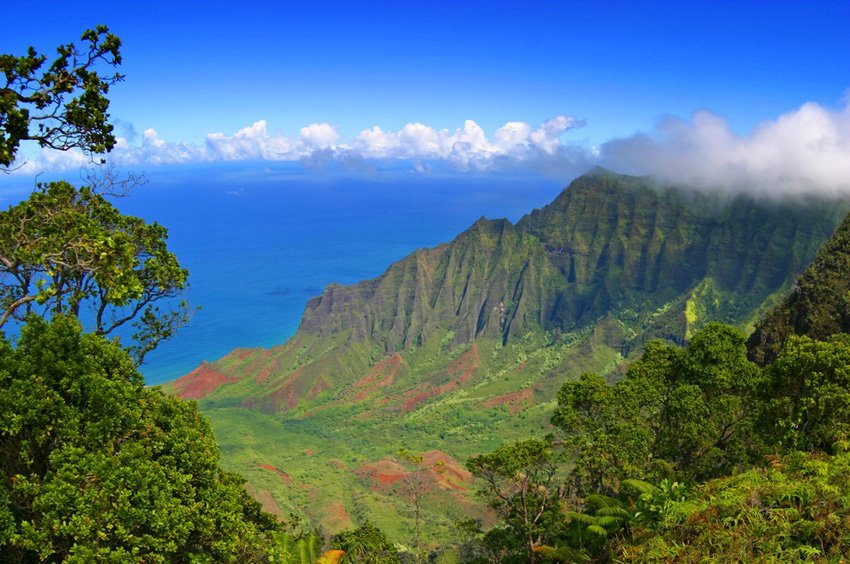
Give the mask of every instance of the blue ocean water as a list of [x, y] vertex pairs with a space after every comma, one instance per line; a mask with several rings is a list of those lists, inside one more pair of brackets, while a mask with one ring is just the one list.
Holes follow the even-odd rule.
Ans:
[[379, 275], [391, 264], [417, 248], [433, 246], [452, 239], [483, 215], [490, 218], [506, 217], [512, 221], [554, 199], [567, 181], [529, 174], [425, 174], [385, 171], [375, 174], [307, 173], [291, 166], [261, 164], [217, 165], [161, 168], [148, 173], [148, 183], [115, 202], [122, 212], [158, 222], [169, 229], [169, 247], [190, 272], [190, 287], [184, 297], [194, 306], [201, 306], [187, 327], [150, 354], [141, 368], [147, 382], [155, 385], [178, 377], [195, 368], [202, 360], [215, 360], [236, 347], [267, 347], [282, 343], [296, 331], [307, 300], [331, 282], [348, 284]]

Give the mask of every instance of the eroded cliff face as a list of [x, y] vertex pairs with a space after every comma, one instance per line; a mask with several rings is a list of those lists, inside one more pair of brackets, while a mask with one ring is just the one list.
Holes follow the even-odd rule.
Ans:
[[[846, 207], [828, 205], [823, 202], [758, 202], [744, 196], [724, 199], [704, 193], [652, 186], [647, 180], [598, 172], [578, 179], [551, 204], [522, 218], [516, 226], [505, 220], [480, 220], [449, 244], [418, 251], [391, 266], [381, 277], [348, 287], [332, 285], [307, 304], [300, 331], [322, 337], [344, 333], [349, 342], [368, 341], [388, 354], [421, 344], [442, 331], [453, 331], [455, 343], [468, 343], [483, 335], [506, 343], [533, 330], [571, 332], [592, 324], [610, 313], [623, 317], [627, 324], [690, 292], [701, 290], [710, 303], [691, 309], [714, 310], [712, 315], [691, 320], [697, 326], [712, 318], [742, 325], [770, 295], [790, 283], [831, 233]], [[682, 340], [691, 329], [686, 321], [658, 336]]]

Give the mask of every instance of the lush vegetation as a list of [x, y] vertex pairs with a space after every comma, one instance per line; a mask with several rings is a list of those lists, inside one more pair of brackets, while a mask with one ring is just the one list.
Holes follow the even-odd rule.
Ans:
[[[655, 342], [614, 386], [591, 373], [563, 386], [553, 421], [559, 432], [548, 442], [524, 441], [472, 459], [466, 466], [480, 479], [481, 493], [502, 518], [499, 526], [476, 540], [501, 561], [638, 559], [663, 561], [708, 558], [724, 561], [764, 559], [789, 560], [814, 557], [835, 558], [850, 551], [850, 497], [846, 496], [850, 459], [847, 455], [850, 415], [850, 336], [840, 334], [824, 342], [792, 336], [774, 363], [763, 369], [748, 360], [744, 334], [731, 327], [713, 323], [695, 335], [686, 348]], [[560, 482], [550, 479], [560, 471], [566, 476]]]
[[848, 217], [823, 247], [813, 262], [798, 279], [794, 288], [777, 307], [773, 308], [765, 318], [759, 322], [748, 341], [751, 359], [762, 364], [772, 362], [790, 335], [806, 335], [821, 340], [837, 333], [850, 333], [850, 217]]
[[83, 32], [81, 37], [82, 47], [71, 43], [57, 47], [57, 57], [47, 66], [47, 56], [30, 47], [25, 55], [0, 54], [0, 71], [4, 75], [5, 83], [0, 89], [0, 170], [5, 171], [14, 161], [21, 142], [36, 141], [40, 146], [63, 150], [78, 148], [89, 154], [108, 152], [116, 143], [108, 113], [109, 101], [107, 95], [109, 88], [124, 77], [110, 69], [121, 64], [121, 41], [103, 25]]
[[100, 336], [82, 333], [78, 322], [60, 315], [49, 322], [31, 317], [14, 348], [4, 341], [0, 345], [0, 454], [0, 548], [6, 561], [65, 560], [84, 562], [107, 560], [166, 561], [175, 559], [230, 560], [250, 561], [278, 553], [275, 537], [280, 526], [245, 493], [241, 477], [219, 470], [218, 449], [209, 426], [193, 404], [163, 395], [158, 389], [146, 389], [125, 350]]
[[24, 322], [28, 316], [36, 313], [45, 318], [58, 314], [91, 318], [90, 327], [96, 334], [109, 335], [125, 325], [135, 325], [134, 344], [129, 348], [138, 366], [146, 355], [188, 320], [186, 303], [161, 310], [158, 304], [176, 296], [184, 289], [188, 273], [167, 248], [167, 229], [157, 224], [148, 224], [139, 218], [122, 214], [100, 191], [108, 187], [86, 186], [77, 188], [66, 182], [53, 182], [37, 187], [30, 197], [0, 213], [0, 328], [10, 321]]

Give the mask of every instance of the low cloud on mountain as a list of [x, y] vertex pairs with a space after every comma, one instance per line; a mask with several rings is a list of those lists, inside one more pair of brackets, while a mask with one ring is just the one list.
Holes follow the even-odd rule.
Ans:
[[707, 110], [697, 111], [689, 122], [673, 117], [661, 120], [653, 132], [611, 141], [600, 146], [600, 164], [620, 172], [638, 174], [651, 174], [664, 181], [730, 191], [747, 190], [779, 195], [791, 193], [850, 193], [850, 103], [838, 110], [831, 110], [814, 103], [807, 103], [799, 108], [757, 126], [749, 136], [742, 136], [733, 132], [726, 119]]

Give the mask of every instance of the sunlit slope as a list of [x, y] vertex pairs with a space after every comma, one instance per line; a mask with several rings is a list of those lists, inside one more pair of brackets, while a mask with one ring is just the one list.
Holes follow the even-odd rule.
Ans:
[[[611, 374], [655, 336], [680, 342], [708, 321], [719, 320], [748, 327], [785, 292], [846, 214], [848, 203], [810, 200], [771, 202], [653, 186], [648, 180], [598, 171], [574, 181], [554, 202], [514, 223], [482, 218], [450, 243], [416, 252], [390, 266], [382, 276], [350, 286], [332, 285], [307, 305], [298, 333], [284, 345], [270, 349], [240, 349], [168, 386], [173, 392], [197, 399], [215, 422], [225, 461], [247, 476], [261, 498], [272, 498], [285, 513], [298, 507], [333, 531], [371, 515], [402, 542], [410, 532], [409, 507], [389, 478], [379, 478], [362, 468], [383, 464], [400, 448], [423, 452], [439, 450], [461, 464], [470, 453], [489, 450], [508, 440], [546, 429], [559, 385], [587, 370]], [[476, 513], [468, 481], [433, 486], [427, 512], [430, 539], [451, 533], [452, 516]]]

